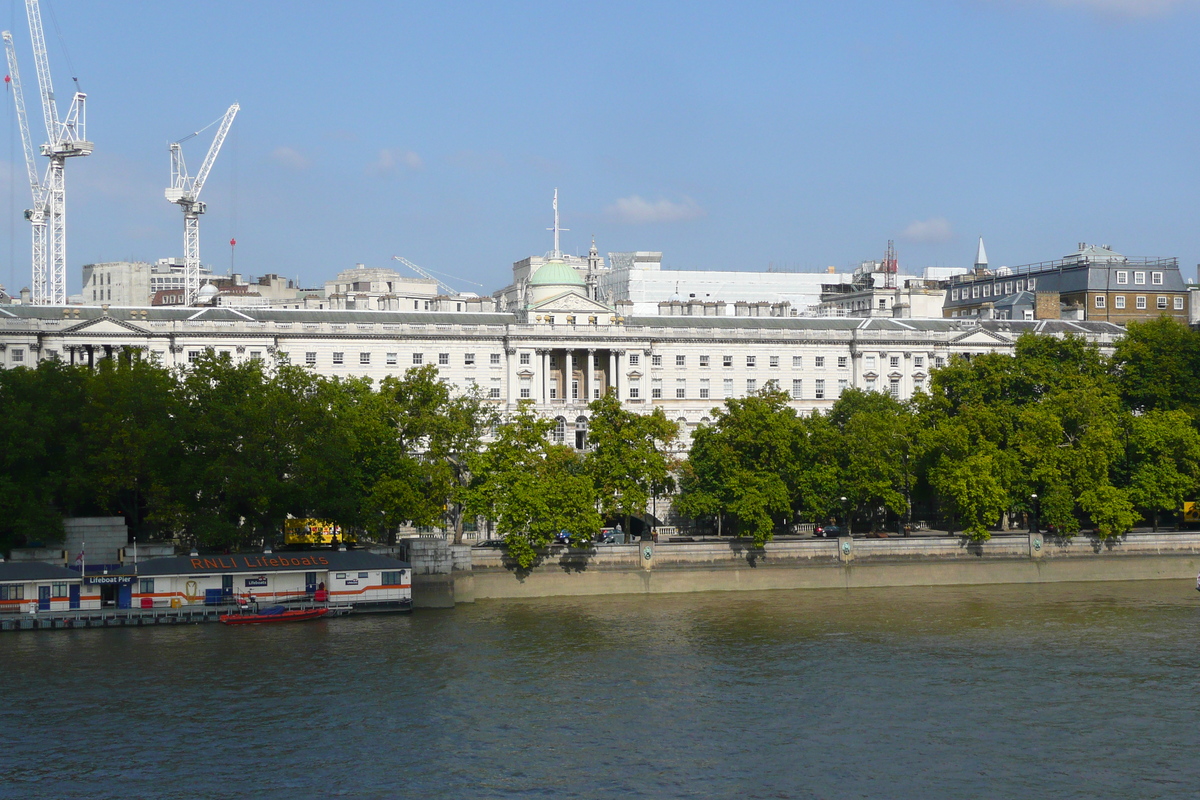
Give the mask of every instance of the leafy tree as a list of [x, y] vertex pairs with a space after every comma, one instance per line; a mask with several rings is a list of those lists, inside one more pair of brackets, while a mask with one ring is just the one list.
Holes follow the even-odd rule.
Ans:
[[650, 414], [641, 414], [624, 409], [615, 393], [610, 392], [590, 404], [591, 416], [588, 433], [589, 450], [585, 458], [585, 464], [594, 482], [600, 503], [600, 511], [606, 517], [625, 517], [625, 530], [630, 530], [630, 517], [644, 515], [653, 488], [668, 485], [674, 463], [668, 448], [678, 435], [678, 425], [668, 419], [662, 408], [655, 408]]
[[741, 534], [752, 536], [756, 547], [761, 547], [772, 537], [775, 526], [788, 517], [798, 479], [797, 447], [802, 437], [797, 416], [786, 395], [771, 382], [758, 393], [726, 400], [724, 406], [714, 410], [714, 424], [697, 429], [683, 476], [677, 508], [687, 516], [716, 515], [719, 521], [724, 514], [732, 516]]
[[1128, 493], [1130, 500], [1138, 506], [1150, 510], [1154, 529], [1158, 529], [1160, 513], [1165, 510], [1180, 510], [1185, 499], [1194, 495], [1200, 483], [1200, 435], [1193, 426], [1187, 413], [1181, 410], [1169, 411], [1154, 410], [1143, 415], [1129, 417], [1129, 449], [1131, 468]]
[[1123, 402], [1135, 412], [1155, 410], [1183, 410], [1194, 419], [1200, 418], [1200, 403], [1197, 399], [1196, 381], [1200, 371], [1200, 333], [1172, 318], [1163, 316], [1146, 322], [1132, 321], [1127, 324], [1125, 334], [1115, 345], [1112, 366]]
[[914, 421], [907, 407], [886, 393], [866, 392], [851, 389], [844, 392], [829, 413], [830, 422], [841, 431], [841, 440], [837, 460], [840, 489], [853, 509], [867, 508], [872, 510], [884, 508], [907, 518], [914, 476], [913, 472], [915, 441]]
[[510, 418], [498, 426], [496, 437], [484, 451], [474, 454], [469, 460], [473, 483], [463, 495], [467, 511], [495, 520], [495, 530], [506, 540], [509, 554], [523, 570], [530, 568], [559, 531], [564, 531], [589, 542], [602, 523], [596, 509], [596, 495], [592, 480], [582, 460], [572, 447], [548, 443], [548, 435], [555, 422], [536, 417], [526, 402]]

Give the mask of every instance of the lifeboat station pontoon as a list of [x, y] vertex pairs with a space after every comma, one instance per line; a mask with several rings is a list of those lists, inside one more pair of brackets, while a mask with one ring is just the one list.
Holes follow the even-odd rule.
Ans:
[[128, 563], [103, 575], [85, 575], [60, 566], [35, 562], [0, 562], [0, 630], [10, 630], [215, 622], [233, 606], [284, 604], [293, 607], [329, 607], [331, 615], [366, 612], [410, 610], [412, 602], [412, 569], [406, 561], [363, 550], [322, 550], [169, 556]]

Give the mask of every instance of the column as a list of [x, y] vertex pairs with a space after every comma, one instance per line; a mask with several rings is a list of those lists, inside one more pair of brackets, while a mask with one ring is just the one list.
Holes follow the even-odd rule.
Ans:
[[547, 384], [548, 378], [548, 350], [539, 348], [536, 352], [539, 358], [539, 391], [538, 404], [545, 405], [548, 401], [548, 388]]
[[621, 373], [622, 367], [621, 358], [624, 354], [624, 350], [612, 350], [611, 355], [613, 370], [613, 380], [618, 400], [623, 401]]
[[587, 371], [585, 376], [586, 396], [585, 394], [586, 402], [591, 402], [594, 394], [593, 388], [595, 372], [595, 348], [589, 348], [587, 351]]
[[506, 347], [505, 350], [506, 363], [505, 392], [505, 398], [506, 406], [511, 408], [516, 401], [515, 392], [516, 394], [515, 384], [517, 383], [516, 374], [516, 348]]
[[573, 403], [575, 399], [571, 397], [571, 384], [573, 380], [574, 366], [574, 355], [572, 350], [568, 349], [564, 351], [564, 373], [563, 398], [565, 403], [569, 404]]

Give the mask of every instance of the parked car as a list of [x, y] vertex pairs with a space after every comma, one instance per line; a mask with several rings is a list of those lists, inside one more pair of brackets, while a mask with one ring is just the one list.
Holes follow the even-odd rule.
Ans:
[[836, 538], [842, 535], [842, 530], [839, 526], [832, 524], [820, 525], [814, 529], [814, 536], [825, 538]]
[[506, 546], [506, 541], [500, 537], [495, 539], [489, 539], [481, 541], [473, 545], [474, 548], [487, 548], [498, 549]]

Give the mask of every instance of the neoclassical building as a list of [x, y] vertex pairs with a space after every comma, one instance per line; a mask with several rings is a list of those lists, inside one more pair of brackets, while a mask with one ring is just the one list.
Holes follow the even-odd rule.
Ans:
[[532, 401], [538, 413], [558, 419], [557, 438], [585, 447], [589, 401], [612, 389], [629, 409], [662, 408], [688, 432], [708, 420], [724, 399], [745, 396], [773, 382], [789, 393], [793, 406], [803, 412], [829, 408], [846, 387], [887, 392], [904, 400], [927, 386], [931, 371], [952, 356], [1011, 351], [1017, 336], [1026, 331], [1052, 336], [1081, 335], [1107, 351], [1124, 332], [1120, 325], [1099, 321], [881, 318], [812, 318], [781, 316], [709, 316], [684, 304], [657, 316], [628, 316], [598, 300], [588, 281], [570, 263], [550, 257], [522, 282], [519, 304], [507, 311], [399, 311], [80, 306], [0, 306], [0, 367], [31, 367], [48, 358], [89, 365], [130, 352], [181, 369], [209, 349], [240, 359], [285, 359], [326, 375], [383, 378], [425, 364], [435, 365], [446, 380], [464, 389], [474, 385], [503, 409], [513, 409], [522, 400]]

